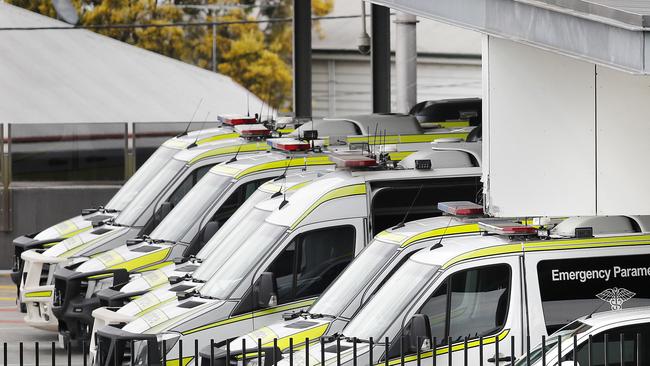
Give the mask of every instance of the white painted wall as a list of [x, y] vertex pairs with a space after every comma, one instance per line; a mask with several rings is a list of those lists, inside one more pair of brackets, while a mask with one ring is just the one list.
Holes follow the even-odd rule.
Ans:
[[634, 75], [606, 68], [507, 40], [490, 37], [484, 43], [484, 70], [483, 75], [487, 130], [484, 147], [486, 198], [489, 213], [498, 216], [554, 216], [575, 215], [650, 214], [650, 163], [650, 77]]

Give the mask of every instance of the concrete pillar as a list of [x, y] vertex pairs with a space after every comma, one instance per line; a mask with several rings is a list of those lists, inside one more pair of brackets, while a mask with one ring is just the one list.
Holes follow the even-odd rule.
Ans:
[[396, 66], [397, 112], [402, 113], [408, 113], [411, 107], [417, 103], [417, 59], [416, 36], [416, 16], [408, 13], [398, 12], [396, 19], [396, 50], [395, 54]]

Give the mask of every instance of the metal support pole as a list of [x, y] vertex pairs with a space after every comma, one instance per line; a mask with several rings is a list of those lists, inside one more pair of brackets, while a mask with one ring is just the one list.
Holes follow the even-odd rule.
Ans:
[[372, 104], [374, 113], [387, 113], [391, 111], [390, 96], [391, 96], [390, 83], [390, 69], [391, 65], [390, 54], [390, 15], [389, 8], [380, 5], [372, 4], [371, 9], [371, 27], [372, 31], [371, 40], [371, 57], [372, 79]]
[[212, 70], [213, 72], [217, 72], [217, 35], [216, 28], [217, 28], [216, 24], [212, 24]]
[[402, 113], [408, 113], [411, 107], [417, 103], [417, 59], [416, 36], [416, 16], [398, 11], [396, 19], [396, 50], [395, 54], [397, 103], [397, 112]]
[[295, 116], [299, 118], [312, 117], [312, 100], [311, 43], [311, 1], [301, 0], [294, 0], [293, 5], [293, 67], [294, 71], [293, 76], [293, 104]]

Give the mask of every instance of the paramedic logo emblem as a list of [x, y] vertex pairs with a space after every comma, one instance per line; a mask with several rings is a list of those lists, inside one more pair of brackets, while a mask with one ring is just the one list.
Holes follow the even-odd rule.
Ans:
[[607, 289], [596, 295], [600, 299], [610, 304], [611, 306], [611, 310], [621, 310], [623, 303], [629, 300], [637, 294], [626, 289], [614, 287], [614, 288]]

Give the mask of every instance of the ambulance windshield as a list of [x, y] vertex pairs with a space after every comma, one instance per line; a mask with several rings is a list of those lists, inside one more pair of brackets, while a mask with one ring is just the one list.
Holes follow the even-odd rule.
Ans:
[[390, 326], [406, 308], [414, 302], [416, 296], [434, 276], [440, 266], [422, 263], [409, 259], [373, 296], [342, 332], [347, 337], [355, 337], [363, 339], [373, 338], [380, 339]]

